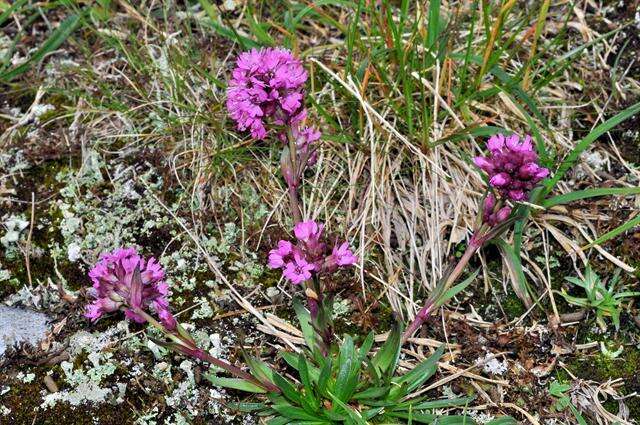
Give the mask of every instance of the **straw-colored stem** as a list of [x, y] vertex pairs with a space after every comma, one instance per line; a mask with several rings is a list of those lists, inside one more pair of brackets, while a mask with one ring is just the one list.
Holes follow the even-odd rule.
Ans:
[[550, 0], [545, 0], [541, 6], [536, 24], [534, 37], [532, 41], [532, 45], [529, 53], [529, 57], [526, 64], [525, 69], [523, 80], [523, 89], [526, 90], [530, 87], [531, 81], [530, 70], [531, 72], [531, 66], [536, 53], [539, 39], [542, 33], [542, 30], [546, 21], [548, 10], [550, 6]]
[[507, 0], [506, 2], [501, 8], [495, 23], [492, 29], [484, 51], [482, 64], [476, 82], [476, 86], [479, 86], [483, 77], [486, 73], [489, 62], [494, 49], [495, 43], [501, 31], [504, 21], [504, 20], [508, 13], [515, 4], [517, 0]]

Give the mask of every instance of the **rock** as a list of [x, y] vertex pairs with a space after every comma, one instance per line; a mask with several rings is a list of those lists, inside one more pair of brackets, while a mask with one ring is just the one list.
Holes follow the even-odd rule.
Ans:
[[24, 343], [36, 346], [43, 338], [48, 328], [49, 317], [44, 314], [30, 310], [0, 305], [0, 360], [8, 348]]
[[57, 384], [55, 382], [51, 376], [47, 375], [44, 378], [45, 387], [46, 386], [50, 393], [55, 393], [59, 391]]

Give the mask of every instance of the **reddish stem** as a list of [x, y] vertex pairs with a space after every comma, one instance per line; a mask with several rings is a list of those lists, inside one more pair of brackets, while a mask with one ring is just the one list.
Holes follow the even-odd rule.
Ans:
[[180, 335], [165, 328], [165, 326], [139, 307], [130, 307], [134, 312], [144, 318], [150, 324], [165, 334], [167, 337], [176, 342], [173, 346], [168, 346], [186, 355], [196, 358], [214, 365], [240, 378], [253, 383], [258, 386], [268, 391], [280, 393], [280, 389], [270, 382], [262, 382], [247, 372], [231, 364], [212, 356], [205, 351], [195, 346], [192, 340], [189, 340]]
[[268, 391], [279, 393], [280, 389], [270, 382], [262, 382], [247, 372], [231, 364], [212, 356], [208, 353], [200, 348], [195, 347], [192, 349], [185, 349], [184, 353], [196, 358], [214, 365], [240, 378], [253, 383], [258, 386]]
[[441, 288], [431, 295], [424, 305], [419, 311], [414, 319], [404, 332], [402, 338], [402, 343], [406, 342], [427, 319], [430, 315], [439, 297], [445, 293], [457, 279], [466, 267], [469, 261], [475, 253], [482, 245], [483, 240], [478, 235], [477, 231], [472, 237], [470, 242], [465, 252], [456, 265], [452, 272], [447, 276], [445, 281]]
[[296, 224], [302, 221], [302, 215], [298, 195], [297, 187], [293, 185], [289, 185], [288, 190], [290, 203], [292, 216], [295, 225]]

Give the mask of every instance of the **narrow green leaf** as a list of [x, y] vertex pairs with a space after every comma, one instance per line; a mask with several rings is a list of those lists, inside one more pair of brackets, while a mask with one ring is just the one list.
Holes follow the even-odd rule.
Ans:
[[225, 406], [232, 410], [236, 410], [241, 412], [250, 413], [254, 413], [268, 409], [268, 407], [263, 403], [238, 402], [228, 402]]
[[449, 407], [460, 406], [465, 406], [472, 402], [476, 398], [471, 396], [469, 397], [464, 397], [453, 399], [445, 399], [423, 402], [413, 405], [413, 410], [421, 410], [445, 408]]
[[250, 355], [243, 350], [242, 353], [247, 364], [251, 371], [253, 376], [261, 382], [273, 382], [273, 370], [266, 363], [255, 357]]
[[351, 337], [347, 335], [340, 347], [338, 362], [338, 372], [334, 389], [335, 395], [338, 399], [346, 402], [355, 390], [357, 382], [354, 382], [353, 375], [353, 371], [355, 368], [356, 374], [359, 367], [355, 355], [354, 343]]
[[267, 421], [267, 425], [286, 425], [290, 423], [292, 421], [288, 418], [282, 417], [275, 417], [273, 418], [272, 418]]
[[370, 387], [362, 391], [355, 394], [352, 398], [356, 400], [373, 399], [384, 397], [389, 391], [390, 389], [389, 385], [384, 387]]
[[[336, 396], [329, 392], [329, 395], [334, 403], [336, 405], [345, 411], [345, 412], [354, 423], [358, 425], [367, 425], [366, 421], [362, 418], [361, 414], [349, 406], [347, 405]], [[335, 405], [334, 408], [335, 410]]]
[[72, 15], [67, 18], [55, 29], [47, 40], [38, 48], [34, 54], [29, 57], [27, 61], [1, 74], [0, 75], [0, 80], [7, 82], [27, 71], [35, 64], [41, 60], [49, 53], [57, 49], [71, 34], [78, 26], [80, 24], [81, 20], [78, 15]]
[[273, 405], [272, 408], [281, 415], [294, 420], [300, 420], [316, 422], [318, 421], [318, 417], [307, 412], [304, 409], [290, 405]]
[[596, 245], [600, 245], [609, 240], [614, 238], [623, 233], [635, 227], [640, 225], [640, 214], [634, 218], [621, 225], [599, 237], [595, 240], [586, 246], [585, 249], [592, 247]]
[[327, 396], [327, 389], [329, 381], [331, 377], [332, 367], [332, 362], [331, 358], [327, 358], [324, 365], [321, 369], [318, 381], [318, 392], [320, 395]]
[[595, 188], [576, 191], [552, 197], [543, 201], [542, 205], [546, 208], [550, 208], [554, 206], [566, 204], [578, 200], [602, 196], [619, 195], [625, 196], [630, 195], [640, 194], [640, 187], [628, 187], [626, 188]]
[[15, 11], [21, 8], [27, 1], [28, 0], [19, 0], [15, 2], [9, 7], [0, 14], [0, 25], [4, 24], [4, 23], [8, 17], [12, 15]]
[[[441, 0], [431, 0], [429, 3], [428, 17], [427, 36], [427, 48], [429, 52], [433, 52], [440, 33], [440, 16]], [[428, 55], [431, 60], [428, 59], [428, 64], [433, 63], [433, 58], [438, 56], [436, 51], [434, 55]]]
[[273, 383], [282, 391], [282, 395], [290, 401], [296, 404], [300, 404], [300, 395], [296, 387], [285, 378], [277, 372], [273, 372]]
[[434, 147], [445, 143], [466, 140], [470, 137], [489, 137], [498, 134], [508, 133], [508, 130], [501, 127], [493, 126], [481, 126], [477, 125], [466, 128], [448, 136], [437, 140], [429, 144], [430, 147]]
[[501, 238], [496, 238], [491, 242], [497, 245], [501, 252], [510, 274], [513, 289], [516, 294], [523, 302], [527, 308], [530, 308], [533, 304], [530, 294], [530, 290], [523, 270], [520, 257], [515, 254], [514, 249]]
[[359, 350], [358, 361], [358, 365], [361, 365], [366, 359], [373, 345], [375, 338], [374, 332], [369, 332], [369, 333], [363, 342]]
[[401, 376], [392, 379], [393, 385], [390, 394], [390, 399], [399, 399], [414, 391], [430, 378], [437, 370], [437, 364], [439, 360], [444, 352], [444, 345], [441, 345], [431, 356], [422, 362], [411, 371]]
[[435, 303], [435, 307], [439, 307], [445, 304], [452, 298], [462, 291], [472, 283], [475, 279], [479, 273], [479, 269], [478, 269], [463, 281], [460, 283], [450, 288], [440, 296], [438, 298]]
[[252, 2], [248, 2], [248, 12], [247, 14], [249, 26], [252, 32], [258, 41], [262, 44], [268, 46], [273, 46], [277, 43], [273, 39], [263, 27], [256, 19], [254, 15], [255, 11]]
[[303, 385], [304, 389], [304, 394], [302, 398], [310, 408], [310, 410], [315, 411], [319, 409], [320, 405], [320, 401], [316, 399], [311, 379], [309, 374], [306, 360], [303, 354], [299, 354], [298, 359], [298, 367], [300, 379]]
[[546, 181], [545, 186], [545, 193], [550, 193], [559, 181], [563, 178], [566, 173], [577, 161], [582, 153], [595, 141], [602, 135], [614, 128], [640, 111], [640, 101], [602, 123], [594, 129], [584, 138], [578, 143], [562, 162], [551, 178]]
[[228, 388], [234, 389], [247, 392], [256, 393], [267, 393], [263, 388], [256, 385], [243, 379], [237, 378], [218, 377], [218, 376], [208, 374], [204, 376], [210, 381], [213, 385]]
[[316, 334], [311, 323], [311, 319], [309, 311], [303, 306], [301, 302], [298, 298], [293, 298], [293, 306], [301, 328], [305, 342], [308, 348], [313, 352], [317, 349]]
[[394, 327], [391, 331], [387, 339], [381, 348], [376, 354], [371, 361], [372, 365], [383, 375], [386, 374], [389, 370], [394, 371], [399, 357], [401, 346], [400, 342], [401, 334], [400, 325], [396, 323]]

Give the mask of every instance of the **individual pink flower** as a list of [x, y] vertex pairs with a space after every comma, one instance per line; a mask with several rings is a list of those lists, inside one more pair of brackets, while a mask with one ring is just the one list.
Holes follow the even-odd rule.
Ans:
[[264, 139], [270, 130], [270, 125], [294, 125], [304, 120], [306, 116], [306, 111], [303, 104], [304, 92], [304, 85], [307, 79], [307, 74], [299, 60], [292, 55], [289, 50], [277, 48], [268, 48], [240, 53], [227, 90], [227, 108], [231, 118], [235, 121], [239, 130], [249, 130], [255, 139]]
[[339, 246], [335, 246], [332, 251], [332, 256], [338, 266], [350, 266], [356, 264], [359, 258], [353, 254], [349, 247], [348, 242], [344, 242]]
[[134, 311], [135, 307], [145, 311], [150, 307], [160, 316], [162, 321], [171, 322], [167, 298], [169, 292], [168, 285], [163, 281], [165, 274], [163, 269], [153, 257], [147, 261], [136, 252], [135, 248], [119, 248], [112, 252], [103, 254], [100, 260], [89, 272], [93, 285], [89, 293], [95, 300], [87, 306], [85, 316], [93, 321], [97, 320], [104, 314], [124, 309], [126, 317], [139, 323], [144, 323], [145, 319]]
[[[514, 201], [523, 201], [527, 199], [530, 191], [543, 179], [549, 175], [549, 170], [538, 165], [538, 156], [533, 146], [530, 136], [526, 136], [522, 142], [517, 134], [506, 137], [502, 135], [492, 136], [487, 143], [490, 154], [485, 157], [474, 157], [474, 163], [489, 175], [489, 184], [496, 189], [501, 196]], [[502, 215], [507, 214], [503, 211]]]
[[286, 264], [283, 273], [284, 277], [288, 279], [295, 284], [299, 284], [310, 279], [312, 275], [311, 272], [315, 270], [315, 266], [313, 263], [309, 263], [303, 256], [301, 253], [294, 253], [293, 260]]
[[324, 228], [324, 224], [319, 224], [312, 220], [296, 223], [294, 229], [294, 233], [299, 242], [300, 249], [304, 252], [307, 259], [315, 264], [319, 267], [321, 266], [327, 248], [325, 243], [321, 242], [322, 233]]
[[312, 240], [318, 240], [321, 236], [323, 229], [323, 224], [319, 224], [312, 220], [297, 223], [294, 228], [294, 233], [297, 239], [304, 242], [308, 242]]
[[293, 250], [293, 246], [290, 241], [280, 240], [278, 243], [278, 248], [274, 249], [270, 251], [269, 256], [268, 267], [274, 269], [278, 268], [282, 268], [288, 260], [288, 259], [292, 254]]
[[333, 273], [340, 267], [344, 267], [351, 266], [357, 263], [359, 257], [355, 256], [349, 247], [348, 241], [341, 244], [336, 244], [332, 250], [331, 255], [327, 256], [322, 266], [323, 271], [329, 273]]

